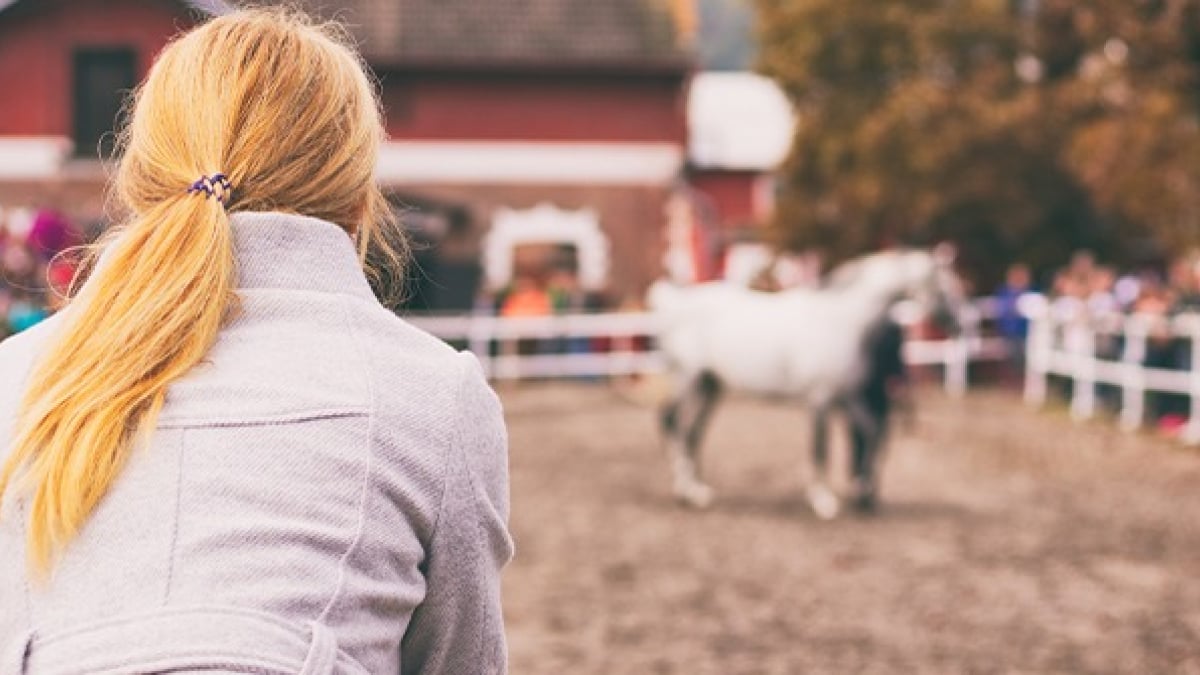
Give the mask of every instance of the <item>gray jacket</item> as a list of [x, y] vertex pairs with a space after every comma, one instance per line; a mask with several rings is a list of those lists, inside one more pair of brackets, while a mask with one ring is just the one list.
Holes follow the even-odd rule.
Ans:
[[[48, 583], [30, 583], [26, 573], [27, 496], [11, 491], [0, 506], [0, 675], [173, 672], [502, 674], [507, 660], [500, 605], [500, 570], [510, 557], [506, 439], [500, 406], [473, 356], [459, 354], [379, 306], [359, 266], [351, 240], [342, 230], [322, 220], [274, 213], [238, 213], [232, 217], [242, 311], [222, 333], [206, 361], [173, 385], [155, 431], [130, 461], [77, 540], [70, 544]], [[0, 345], [0, 462], [10, 450], [12, 423], [31, 363], [60, 323], [56, 317]]]

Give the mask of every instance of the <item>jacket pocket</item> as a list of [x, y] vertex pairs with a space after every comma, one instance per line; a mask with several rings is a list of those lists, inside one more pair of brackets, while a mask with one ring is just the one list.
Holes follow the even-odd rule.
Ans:
[[370, 417], [357, 414], [269, 424], [197, 427], [185, 429], [179, 481], [179, 503], [169, 598], [172, 603], [222, 603], [259, 608], [283, 616], [318, 617], [338, 591], [343, 564], [359, 537], [371, 484]]

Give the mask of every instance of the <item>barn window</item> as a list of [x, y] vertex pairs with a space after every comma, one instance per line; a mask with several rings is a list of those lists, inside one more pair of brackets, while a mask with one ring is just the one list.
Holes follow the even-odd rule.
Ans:
[[125, 98], [136, 84], [136, 51], [126, 48], [89, 48], [75, 51], [73, 65], [74, 91], [73, 126], [76, 155], [82, 157], [110, 157], [113, 151], [114, 133]]

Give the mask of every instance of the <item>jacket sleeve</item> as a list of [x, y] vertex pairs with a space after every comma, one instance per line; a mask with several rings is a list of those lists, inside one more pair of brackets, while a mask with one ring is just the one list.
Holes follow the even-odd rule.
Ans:
[[478, 363], [471, 354], [459, 355], [464, 363], [448, 447], [445, 485], [438, 516], [427, 549], [424, 564], [426, 596], [413, 615], [402, 643], [401, 675], [475, 675], [507, 673], [507, 654], [500, 598], [500, 571], [513, 555], [513, 545], [507, 527], [509, 511], [507, 441], [500, 403], [483, 376]]

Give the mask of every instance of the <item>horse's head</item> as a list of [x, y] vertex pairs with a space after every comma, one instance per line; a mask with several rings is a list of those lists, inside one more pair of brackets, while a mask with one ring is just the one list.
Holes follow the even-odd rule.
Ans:
[[888, 305], [903, 299], [912, 300], [942, 328], [953, 335], [961, 331], [961, 315], [967, 303], [962, 285], [954, 270], [955, 249], [949, 244], [940, 244], [930, 250], [916, 250], [890, 251], [869, 256], [845, 264], [832, 271], [827, 286], [834, 289], [853, 289]]
[[912, 271], [908, 288], [904, 292], [923, 307], [935, 324], [954, 336], [961, 332], [963, 313], [967, 303], [962, 283], [954, 270], [955, 250], [952, 244], [942, 243], [928, 251], [923, 250], [910, 252], [909, 264]]

